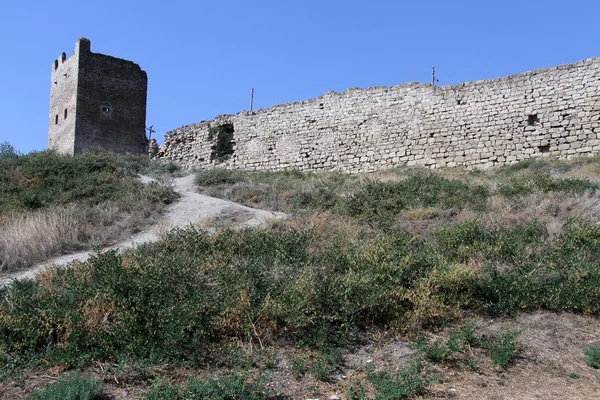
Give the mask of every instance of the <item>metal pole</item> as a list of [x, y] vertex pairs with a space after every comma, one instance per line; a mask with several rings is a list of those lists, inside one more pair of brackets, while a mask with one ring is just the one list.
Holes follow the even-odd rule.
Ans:
[[432, 86], [435, 86], [435, 68], [436, 67], [432, 66]]
[[254, 111], [253, 110], [253, 104], [254, 92], [254, 88], [252, 88], [251, 91], [251, 95], [250, 108], [250, 112]]

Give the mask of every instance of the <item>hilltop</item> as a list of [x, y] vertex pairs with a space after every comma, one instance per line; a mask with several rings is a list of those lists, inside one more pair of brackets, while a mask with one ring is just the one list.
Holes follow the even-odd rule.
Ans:
[[[570, 160], [529, 160], [499, 169], [476, 171], [454, 168], [437, 171], [408, 167], [368, 174], [234, 171], [218, 169], [194, 171], [196, 190], [201, 194], [224, 199], [257, 209], [286, 213], [288, 218], [271, 220], [265, 228], [231, 229], [231, 218], [247, 218], [234, 213], [164, 232], [159, 241], [121, 252], [103, 251], [68, 268], [48, 268], [34, 280], [16, 281], [0, 290], [0, 361], [3, 370], [0, 394], [18, 399], [48, 387], [33, 398], [63, 398], [66, 390], [86, 391], [99, 398], [187, 399], [191, 398], [272, 399], [340, 398], [347, 399], [471, 398], [595, 398], [599, 393], [597, 370], [600, 365], [600, 296], [599, 157]], [[99, 153], [75, 157], [94, 178], [51, 152], [19, 156], [2, 156], [1, 185], [12, 185], [0, 204], [20, 216], [55, 211], [55, 207], [98, 208], [104, 202], [120, 203], [127, 190], [159, 192], [172, 201], [177, 201], [170, 186], [140, 184], [135, 174], [159, 167], [177, 174], [176, 167], [131, 163], [130, 158]], [[78, 176], [95, 190], [74, 190]], [[63, 170], [73, 178], [50, 181]], [[4, 211], [3, 226], [17, 217]], [[96, 228], [89, 219], [81, 224]]]

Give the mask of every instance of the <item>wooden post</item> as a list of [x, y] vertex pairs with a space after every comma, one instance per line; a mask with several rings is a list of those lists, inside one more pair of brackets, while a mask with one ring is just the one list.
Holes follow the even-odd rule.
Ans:
[[150, 140], [152, 136], [152, 133], [157, 132], [153, 129], [153, 125], [152, 124], [149, 128], [145, 128], [148, 130], [149, 134], [148, 140]]
[[432, 66], [432, 86], [435, 86], [435, 68], [436, 67]]
[[254, 111], [253, 110], [253, 104], [254, 92], [254, 88], [252, 88], [251, 91], [251, 95], [250, 108], [250, 112]]

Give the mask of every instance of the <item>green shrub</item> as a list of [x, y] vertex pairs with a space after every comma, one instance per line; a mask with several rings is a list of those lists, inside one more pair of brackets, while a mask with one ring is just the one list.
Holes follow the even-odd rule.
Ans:
[[506, 368], [514, 359], [517, 349], [517, 340], [523, 331], [519, 330], [520, 331], [509, 331], [497, 337], [492, 341], [485, 343], [484, 345], [489, 352], [490, 356], [494, 365]]
[[172, 202], [176, 197], [172, 189], [161, 186], [146, 186], [137, 180], [136, 174], [143, 171], [149, 163], [147, 157], [125, 156], [102, 151], [79, 154], [75, 156], [61, 155], [51, 151], [29, 153], [16, 157], [0, 157], [0, 214], [12, 211], [20, 211], [35, 210], [56, 205], [78, 204], [82, 206], [91, 207], [109, 203], [115, 205], [126, 204], [140, 209], [149, 203], [143, 201], [146, 191], [160, 192], [163, 200]]
[[566, 178], [561, 179], [552, 177], [549, 173], [544, 173], [539, 171], [523, 170], [500, 180], [498, 191], [501, 194], [508, 197], [520, 197], [529, 195], [535, 193], [563, 192], [573, 194], [581, 194], [588, 191], [594, 193], [598, 189], [598, 185], [589, 181], [580, 179]]
[[2, 159], [15, 158], [19, 156], [19, 154], [16, 150], [10, 143], [6, 142], [1, 142], [0, 145], [0, 159]]
[[437, 175], [429, 174], [415, 174], [403, 181], [387, 183], [381, 182], [370, 182], [353, 195], [349, 197], [345, 203], [346, 212], [351, 216], [366, 220], [379, 222], [394, 221], [396, 217], [402, 210], [416, 208], [438, 207], [443, 209], [472, 207], [476, 209], [484, 209], [489, 192], [482, 186], [470, 186], [461, 181], [447, 179]]
[[439, 228], [434, 240], [441, 251], [452, 260], [463, 261], [479, 257], [491, 261], [516, 263], [528, 258], [536, 247], [544, 243], [547, 236], [546, 227], [536, 220], [512, 228], [508, 228], [500, 226], [496, 226], [489, 228], [484, 227], [482, 221], [478, 219], [474, 219], [451, 225], [443, 226]]
[[[427, 239], [398, 231], [374, 231], [362, 236], [343, 228], [322, 227], [294, 228], [283, 225], [272, 231], [256, 230], [224, 231], [212, 236], [192, 229], [174, 230], [162, 240], [119, 255], [109, 251], [73, 268], [51, 270], [39, 281], [18, 281], [0, 290], [0, 352], [13, 356], [43, 357], [50, 362], [82, 362], [97, 358], [116, 360], [123, 356], [157, 361], [178, 360], [199, 363], [218, 357], [224, 343], [248, 343], [261, 345], [267, 340], [290, 340], [313, 349], [347, 346], [367, 328], [414, 330], [459, 318], [463, 310], [509, 312], [530, 307], [593, 313], [600, 311], [599, 234], [593, 224], [575, 219], [551, 240], [537, 223], [511, 228], [487, 228], [475, 221], [433, 231]], [[476, 328], [463, 327], [450, 342], [441, 342], [429, 352], [432, 359], [450, 359], [466, 345], [477, 343]], [[325, 379], [334, 364], [321, 356], [311, 373]], [[575, 247], [582, 254], [568, 258]], [[510, 345], [508, 338], [499, 348]]]
[[330, 189], [326, 187], [319, 187], [313, 190], [308, 190], [294, 193], [293, 197], [291, 199], [291, 204], [293, 209], [302, 210], [331, 211], [336, 210], [341, 202], [341, 198]]
[[301, 379], [307, 372], [314, 376], [317, 380], [323, 381], [327, 381], [331, 372], [339, 367], [343, 361], [341, 349], [329, 347], [318, 351], [312, 351], [308, 348], [304, 349], [304, 353], [301, 355], [296, 355], [288, 357], [289, 361], [292, 366], [292, 370], [296, 379]]
[[465, 348], [470, 350], [473, 347], [480, 347], [484, 348], [495, 366], [507, 367], [514, 358], [517, 348], [517, 340], [523, 331], [509, 331], [496, 337], [478, 336], [476, 333], [481, 329], [476, 324], [467, 322], [458, 330], [452, 331], [447, 339], [439, 338], [432, 342], [429, 339], [428, 335], [421, 335], [416, 342], [416, 347], [419, 352], [433, 362], [440, 363], [451, 361], [452, 362], [465, 362], [471, 369], [476, 370], [480, 360], [474, 359], [471, 351], [466, 352]]
[[102, 394], [101, 384], [95, 380], [92, 376], [86, 377], [78, 374], [74, 374], [46, 387], [43, 391], [34, 391], [28, 399], [33, 400], [100, 400], [105, 398]]
[[600, 342], [582, 347], [585, 355], [585, 360], [586, 364], [596, 369], [600, 369]]
[[144, 400], [161, 400], [165, 399], [174, 400], [205, 399], [218, 400], [256, 400], [267, 399], [262, 387], [266, 380], [264, 374], [253, 380], [247, 373], [224, 373], [226, 374], [210, 376], [200, 379], [192, 379], [184, 386], [172, 385], [162, 381], [156, 381], [148, 392], [144, 395]]
[[197, 185], [202, 186], [210, 186], [226, 184], [232, 184], [245, 181], [243, 174], [237, 171], [220, 168], [213, 168], [211, 169], [201, 170], [196, 173], [195, 181]]
[[[475, 334], [481, 329], [475, 323], [467, 322], [462, 325], [460, 329], [451, 333], [448, 339], [439, 338], [432, 342], [429, 341], [428, 335], [421, 335], [417, 340], [415, 344], [417, 350], [430, 360], [434, 362], [446, 362], [462, 353], [467, 346], [479, 346], [483, 343], [483, 339]], [[463, 357], [468, 361], [470, 357]]]
[[574, 218], [566, 223], [553, 240], [542, 245], [537, 245], [528, 251], [526, 246], [520, 250], [525, 253], [515, 261], [510, 268], [500, 270], [498, 265], [490, 263], [485, 266], [476, 290], [476, 295], [484, 306], [495, 312], [503, 312], [535, 306], [555, 310], [574, 310], [591, 313], [600, 311], [600, 271], [597, 267], [600, 256], [600, 227], [591, 221], [581, 218]]
[[376, 391], [375, 399], [380, 400], [398, 400], [409, 399], [425, 393], [427, 387], [431, 382], [425, 375], [424, 367], [422, 361], [417, 359], [397, 371], [392, 372], [385, 370], [377, 372], [368, 371], [367, 378], [373, 385]]

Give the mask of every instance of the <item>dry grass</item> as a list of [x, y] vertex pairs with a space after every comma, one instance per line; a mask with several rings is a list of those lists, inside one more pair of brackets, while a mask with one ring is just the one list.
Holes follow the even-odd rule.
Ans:
[[0, 239], [0, 271], [27, 268], [52, 256], [78, 250], [87, 249], [97, 246], [105, 246], [113, 244], [117, 240], [141, 226], [147, 223], [148, 213], [144, 212], [123, 213], [113, 206], [86, 208], [72, 206], [64, 208], [54, 208], [6, 216], [1, 220]]
[[514, 227], [535, 219], [541, 222], [547, 227], [548, 233], [552, 236], [560, 230], [566, 221], [575, 216], [582, 216], [592, 219], [597, 219], [600, 214], [600, 198], [596, 195], [587, 194], [581, 195], [572, 195], [565, 193], [550, 193], [546, 194], [534, 194], [521, 198], [509, 200], [501, 196], [492, 196], [488, 201], [488, 208], [483, 216], [484, 222], [489, 225], [498, 225], [506, 227]]
[[507, 317], [496, 320], [482, 320], [484, 328], [483, 333], [497, 333], [509, 330], [524, 330], [522, 335], [518, 340], [520, 350], [515, 364], [506, 370], [500, 370], [482, 362], [477, 371], [459, 370], [450, 366], [440, 366], [436, 372], [445, 375], [445, 381], [432, 387], [427, 398], [445, 398], [450, 395], [457, 398], [474, 400], [529, 399], [558, 399], [600, 399], [600, 384], [594, 369], [585, 364], [582, 346], [599, 340], [600, 322], [597, 317], [575, 315], [568, 313], [558, 314], [542, 311], [525, 314], [521, 314], [514, 318]]
[[64, 248], [69, 243], [73, 246], [78, 242], [80, 225], [79, 219], [72, 209], [57, 209], [44, 212], [37, 211], [5, 218], [0, 235], [0, 270], [23, 268], [42, 260]]

